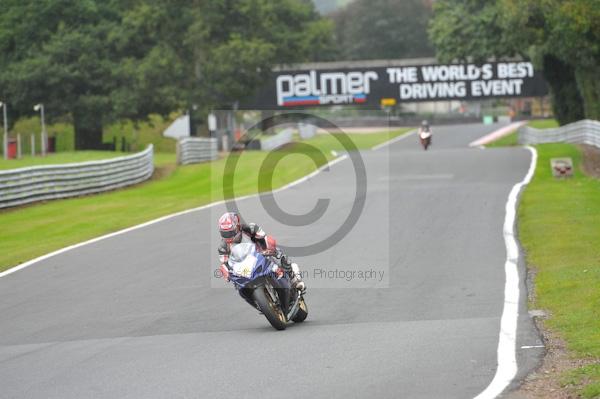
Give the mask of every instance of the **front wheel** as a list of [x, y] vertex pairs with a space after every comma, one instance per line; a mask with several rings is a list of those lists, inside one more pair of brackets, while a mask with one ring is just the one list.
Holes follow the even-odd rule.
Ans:
[[284, 330], [286, 327], [286, 323], [285, 316], [280, 308], [274, 303], [270, 296], [266, 291], [266, 287], [262, 286], [254, 290], [253, 294], [253, 298], [256, 302], [261, 311], [273, 327], [278, 330]]
[[297, 310], [296, 314], [292, 320], [296, 323], [300, 323], [304, 321], [308, 315], [308, 311], [304, 298], [301, 298], [300, 300], [298, 312]]

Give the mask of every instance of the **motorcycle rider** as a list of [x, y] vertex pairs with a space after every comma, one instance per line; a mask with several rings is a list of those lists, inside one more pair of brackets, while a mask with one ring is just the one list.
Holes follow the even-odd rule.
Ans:
[[422, 144], [424, 145], [425, 140], [429, 140], [428, 145], [431, 145], [432, 132], [428, 121], [427, 120], [423, 120], [419, 129], [418, 133]]
[[431, 128], [428, 121], [427, 120], [423, 120], [419, 129], [419, 133], [429, 133], [430, 136], [431, 134]]
[[[249, 238], [253, 243], [257, 244], [262, 251], [267, 251], [266, 234], [262, 228], [254, 223], [245, 224], [241, 222], [239, 215], [234, 212], [226, 212], [220, 217], [218, 222], [220, 235], [222, 239], [218, 249], [220, 263], [229, 270], [228, 261], [232, 246], [241, 243], [245, 237]], [[277, 256], [281, 267], [291, 278], [292, 287], [294, 287], [303, 293], [306, 291], [305, 283], [302, 281], [300, 272], [297, 264], [292, 262], [281, 250], [277, 249], [281, 256]]]

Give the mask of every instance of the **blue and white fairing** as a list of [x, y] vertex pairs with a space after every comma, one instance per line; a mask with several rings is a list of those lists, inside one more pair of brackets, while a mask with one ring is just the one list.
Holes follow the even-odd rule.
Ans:
[[254, 285], [251, 283], [260, 281], [268, 277], [276, 288], [290, 288], [290, 283], [286, 275], [281, 276], [276, 273], [278, 266], [268, 258], [264, 256], [256, 250], [256, 245], [252, 243], [241, 243], [233, 246], [228, 262], [230, 274], [229, 278], [234, 284], [238, 290]]

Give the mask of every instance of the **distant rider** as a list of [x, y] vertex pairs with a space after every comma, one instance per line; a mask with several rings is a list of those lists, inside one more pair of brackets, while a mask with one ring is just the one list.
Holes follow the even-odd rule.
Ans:
[[431, 145], [432, 133], [429, 123], [427, 120], [423, 120], [419, 129], [418, 134], [419, 132], [419, 137], [421, 142], [424, 146], [426, 149], [425, 142], [426, 140], [427, 142], [427, 146]]
[[[243, 242], [244, 237], [248, 238], [251, 242], [256, 244], [263, 251], [267, 250], [266, 234], [257, 224], [253, 223], [246, 224], [241, 222], [238, 214], [234, 212], [227, 212], [220, 217], [218, 222], [219, 226], [219, 231], [222, 239], [218, 249], [219, 256], [221, 264], [230, 270], [228, 263], [229, 256], [233, 245]], [[305, 284], [302, 280], [297, 264], [291, 262], [288, 257], [278, 250], [281, 255], [279, 259], [280, 265], [288, 276], [291, 276], [291, 285], [302, 292], [306, 290]]]
[[428, 121], [427, 120], [423, 120], [419, 129], [419, 136], [422, 138], [432, 137], [430, 136], [432, 135], [431, 128]]

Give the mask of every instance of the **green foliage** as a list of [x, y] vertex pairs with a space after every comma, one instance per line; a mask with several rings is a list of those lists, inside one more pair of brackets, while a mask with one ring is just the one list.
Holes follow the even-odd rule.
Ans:
[[117, 142], [117, 149], [122, 150], [121, 145], [123, 137], [130, 146], [131, 151], [140, 151], [146, 148], [149, 144], [153, 144], [155, 152], [175, 153], [176, 140], [161, 135], [171, 123], [176, 119], [177, 115], [173, 114], [168, 118], [164, 118], [160, 115], [152, 114], [145, 121], [137, 122], [126, 120], [114, 123], [106, 127], [104, 134], [104, 142], [112, 143], [115, 138]]
[[569, 123], [582, 118], [600, 119], [600, 22], [600, 0], [466, 0], [438, 0], [434, 7], [434, 15], [429, 32], [440, 60], [444, 61], [473, 59], [480, 62], [492, 57], [530, 56], [542, 68], [549, 83], [554, 102], [554, 111], [561, 124]]
[[571, 123], [585, 118], [583, 105], [583, 101], [576, 81], [574, 68], [551, 54], [547, 54], [543, 56], [543, 68], [545, 72], [545, 76], [549, 83], [551, 90], [553, 111], [555, 116], [561, 125]]
[[102, 148], [102, 128], [111, 122], [127, 119], [139, 121], [154, 113], [165, 116], [198, 103], [201, 110], [228, 105], [252, 94], [276, 63], [291, 63], [316, 58], [332, 46], [332, 25], [318, 16], [311, 2], [292, 0], [173, 0], [168, 2], [157, 0], [5, 0], [0, 18], [0, 97], [9, 103], [12, 121], [33, 114], [32, 104], [44, 102], [49, 119], [71, 115], [76, 133], [75, 148]]
[[[153, 144], [156, 152], [162, 152], [175, 153], [175, 140], [161, 135], [179, 114], [174, 113], [166, 118], [156, 114], [151, 114], [143, 121], [121, 120], [109, 124], [104, 128], [103, 143], [111, 144], [116, 137], [117, 145], [117, 150], [122, 150], [121, 145], [123, 137], [130, 146], [130, 151], [139, 151], [145, 149], [149, 144]], [[21, 118], [16, 122], [10, 132], [10, 137], [14, 138], [17, 134], [21, 134], [22, 142], [22, 154], [31, 154], [30, 138], [31, 134], [35, 135], [36, 154], [40, 154], [40, 133], [41, 129], [39, 116]], [[47, 125], [48, 136], [56, 138], [55, 147], [56, 152], [70, 152], [75, 150], [75, 136], [73, 124], [68, 119]]]
[[[35, 145], [37, 155], [41, 152], [40, 144], [41, 142], [41, 125], [39, 116], [27, 117], [19, 119], [13, 126], [10, 136], [15, 137], [20, 133], [22, 140], [22, 154], [31, 154], [31, 135], [35, 135]], [[74, 151], [74, 129], [72, 123], [67, 120], [61, 121], [57, 120], [56, 122], [45, 126], [49, 137], [55, 137], [55, 149], [57, 152], [70, 151]]]
[[[575, 81], [581, 100], [583, 111], [586, 118], [600, 119], [600, 83], [598, 79], [600, 72], [600, 22], [600, 0], [546, 0], [542, 1], [532, 0], [498, 0], [503, 7], [506, 28], [519, 33], [522, 46], [530, 46], [534, 53], [551, 56], [561, 61], [573, 70]], [[554, 98], [559, 99], [565, 95], [571, 99], [564, 102], [569, 109], [566, 115], [574, 115], [573, 108], [576, 97], [571, 86], [564, 92], [566, 78], [555, 73], [551, 80], [559, 79], [563, 81], [559, 86], [560, 93], [554, 93]], [[560, 117], [567, 121], [572, 121], [572, 117]], [[552, 75], [551, 69], [545, 72]]]
[[432, 11], [420, 0], [356, 0], [333, 15], [336, 26], [336, 34], [340, 50], [337, 56], [340, 59], [390, 59], [432, 56], [433, 52], [427, 34], [427, 24]]
[[489, 58], [495, 56], [513, 56], [519, 54], [519, 48], [515, 38], [512, 33], [504, 28], [501, 21], [498, 1], [478, 0], [441, 0], [434, 3], [434, 17], [430, 23], [429, 32], [430, 38], [436, 49], [437, 58], [443, 62], [450, 62], [454, 60], [465, 61], [484, 62]]

